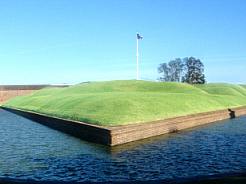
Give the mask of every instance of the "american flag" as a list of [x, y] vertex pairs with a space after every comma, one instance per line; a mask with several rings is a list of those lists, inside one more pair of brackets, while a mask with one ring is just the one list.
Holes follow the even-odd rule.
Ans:
[[141, 35], [137, 33], [137, 39], [143, 39], [143, 37], [141, 36], [139, 36]]

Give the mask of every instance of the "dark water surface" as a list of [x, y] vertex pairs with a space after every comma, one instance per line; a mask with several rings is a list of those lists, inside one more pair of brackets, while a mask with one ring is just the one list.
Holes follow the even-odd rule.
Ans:
[[246, 172], [246, 117], [221, 122], [183, 131], [173, 134], [166, 135], [111, 148], [86, 142], [62, 133], [16, 115], [2, 110], [0, 110], [0, 178], [27, 179], [42, 181], [52, 181], [56, 180], [63, 181], [122, 181], [145, 180], [158, 180], [205, 175], [211, 175], [232, 172]]

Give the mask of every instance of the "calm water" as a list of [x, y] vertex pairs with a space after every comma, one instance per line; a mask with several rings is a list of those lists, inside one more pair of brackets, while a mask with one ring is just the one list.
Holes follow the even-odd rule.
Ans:
[[176, 134], [171, 134], [121, 146], [111, 149], [107, 147], [89, 143], [51, 129], [39, 124], [8, 112], [0, 110], [0, 178], [29, 179], [41, 181], [51, 181], [55, 180], [64, 181], [118, 181], [151, 180], [170, 179], [180, 177], [191, 177], [201, 175], [210, 175], [231, 172], [239, 172], [246, 171], [246, 117], [221, 122], [201, 127], [180, 132]]

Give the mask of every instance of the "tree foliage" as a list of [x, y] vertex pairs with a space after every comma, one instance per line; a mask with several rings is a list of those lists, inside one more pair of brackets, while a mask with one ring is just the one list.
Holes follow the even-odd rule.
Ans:
[[176, 58], [178, 59], [172, 60], [168, 63], [162, 63], [158, 68], [159, 73], [162, 73], [162, 75], [159, 80], [164, 81], [180, 82], [182, 78], [182, 74], [184, 66], [184, 65], [181, 59], [180, 58]]
[[205, 79], [204, 70], [204, 66], [200, 59], [197, 59], [193, 57], [188, 57], [190, 58], [184, 58], [185, 67], [185, 74], [183, 78], [182, 77], [182, 82], [185, 82], [191, 84], [204, 84], [206, 82]]
[[182, 59], [178, 58], [167, 63], [161, 63], [158, 68], [158, 72], [162, 75], [159, 79], [161, 81], [182, 82], [184, 82], [192, 84], [203, 84], [205, 83], [204, 66], [202, 62], [200, 60], [193, 57], [189, 57]]

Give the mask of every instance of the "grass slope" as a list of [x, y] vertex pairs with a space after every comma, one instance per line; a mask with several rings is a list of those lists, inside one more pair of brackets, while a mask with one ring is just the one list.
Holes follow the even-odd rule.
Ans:
[[191, 85], [180, 83], [167, 83], [140, 81], [131, 80], [133, 81], [119, 81], [99, 82], [85, 83], [65, 88], [49, 88], [38, 91], [30, 95], [15, 98], [4, 104], [4, 106], [18, 108], [46, 114], [63, 118], [81, 121], [93, 124], [110, 126], [152, 121], [178, 116], [221, 109], [246, 105], [246, 88], [240, 85], [222, 84]]

